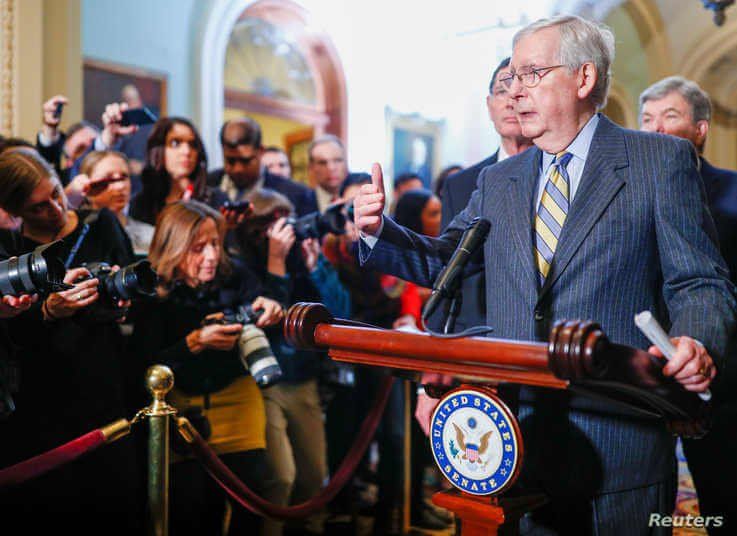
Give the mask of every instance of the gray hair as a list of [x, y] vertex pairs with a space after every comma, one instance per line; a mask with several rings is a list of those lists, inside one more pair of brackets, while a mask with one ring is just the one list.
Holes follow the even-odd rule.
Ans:
[[703, 120], [710, 121], [712, 112], [712, 105], [708, 94], [695, 82], [684, 78], [680, 76], [670, 76], [659, 81], [650, 86], [641, 93], [639, 99], [639, 114], [641, 118], [644, 104], [648, 101], [653, 100], [659, 100], [674, 92], [676, 92], [682, 96], [690, 106], [692, 118], [694, 123]]
[[558, 53], [558, 62], [574, 71], [587, 62], [592, 62], [595, 66], [597, 74], [597, 81], [589, 98], [598, 109], [605, 107], [611, 79], [611, 67], [615, 54], [615, 41], [614, 36], [610, 28], [602, 23], [590, 21], [574, 15], [560, 15], [546, 19], [541, 19], [523, 28], [516, 33], [513, 39], [513, 47], [523, 38], [547, 28], [558, 27], [560, 34], [560, 47]]
[[335, 143], [345, 154], [345, 148], [343, 143], [341, 139], [335, 135], [329, 134], [325, 134], [316, 138], [309, 144], [308, 149], [308, 156], [310, 161], [314, 160], [313, 159], [313, 151], [316, 146], [327, 143]]

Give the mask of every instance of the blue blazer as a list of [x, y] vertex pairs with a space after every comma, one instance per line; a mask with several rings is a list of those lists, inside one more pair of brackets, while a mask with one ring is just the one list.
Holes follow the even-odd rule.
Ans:
[[[642, 348], [650, 346], [632, 321], [636, 313], [649, 308], [673, 336], [689, 335], [703, 342], [721, 369], [727, 342], [735, 326], [737, 300], [717, 245], [691, 143], [672, 137], [623, 129], [602, 116], [592, 142], [579, 188], [568, 215], [545, 286], [539, 288], [534, 260], [533, 231], [534, 202], [542, 153], [536, 147], [483, 170], [469, 203], [437, 240], [419, 236], [385, 218], [383, 231], [372, 251], [361, 242], [361, 259], [372, 267], [429, 287], [448, 259], [465, 227], [476, 215], [488, 218], [493, 224], [484, 248], [486, 299], [486, 323], [494, 328], [493, 337], [524, 340], [546, 340], [553, 322], [560, 319], [589, 319], [599, 322], [612, 341]], [[520, 415], [527, 451], [523, 481], [552, 495], [587, 496], [642, 486], [672, 478], [674, 470], [673, 439], [663, 423], [634, 417], [608, 403], [559, 391], [522, 387]]]

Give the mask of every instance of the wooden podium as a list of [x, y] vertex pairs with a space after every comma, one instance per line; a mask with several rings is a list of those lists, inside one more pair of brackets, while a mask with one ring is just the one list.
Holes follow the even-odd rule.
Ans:
[[684, 437], [698, 437], [707, 431], [710, 404], [684, 389], [675, 380], [662, 376], [663, 360], [644, 351], [610, 342], [596, 323], [583, 321], [560, 321], [552, 328], [548, 343], [526, 342], [487, 338], [444, 339], [421, 334], [379, 329], [350, 321], [334, 319], [322, 304], [299, 303], [289, 308], [283, 331], [288, 342], [297, 348], [326, 350], [333, 360], [398, 369], [438, 373], [469, 378], [469, 382], [444, 394], [433, 415], [429, 440], [436, 462], [456, 490], [437, 493], [432, 497], [434, 503], [455, 513], [460, 518], [463, 536], [495, 534], [506, 523], [516, 522], [523, 514], [545, 503], [546, 497], [538, 495], [514, 497], [502, 494], [511, 487], [520, 472], [524, 452], [523, 441], [516, 418], [488, 384], [508, 383], [568, 390], [610, 401], [644, 416], [664, 419], [673, 432]]

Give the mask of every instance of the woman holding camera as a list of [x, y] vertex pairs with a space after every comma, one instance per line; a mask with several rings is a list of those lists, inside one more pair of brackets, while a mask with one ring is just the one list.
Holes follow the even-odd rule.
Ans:
[[[124, 403], [122, 358], [119, 354], [120, 333], [112, 316], [122, 316], [121, 304], [101, 296], [98, 282], [83, 265], [94, 261], [124, 266], [134, 258], [129, 243], [116, 217], [109, 211], [69, 210], [63, 189], [53, 168], [33, 149], [17, 148], [0, 154], [0, 207], [24, 221], [18, 230], [0, 232], [0, 251], [5, 258], [30, 252], [41, 245], [61, 239], [60, 256], [68, 268], [64, 281], [73, 287], [41, 298], [25, 312], [7, 321], [12, 342], [18, 349], [20, 377], [19, 390], [15, 397], [16, 410], [3, 425], [5, 431], [0, 465], [5, 466], [34, 456], [127, 415], [128, 411]], [[3, 523], [18, 516], [30, 534], [48, 527], [73, 529], [80, 535], [100, 529], [95, 523], [112, 516], [123, 520], [114, 528], [125, 534], [140, 530], [141, 517], [134, 509], [136, 496], [133, 453], [130, 443], [123, 440], [107, 446], [78, 461], [11, 490], [0, 499]]]
[[132, 200], [130, 214], [133, 218], [155, 226], [158, 215], [165, 206], [176, 201], [192, 199], [202, 201], [212, 206], [221, 206], [228, 199], [222, 191], [207, 187], [207, 157], [203, 143], [194, 125], [188, 119], [177, 117], [163, 117], [156, 122], [147, 142], [146, 161], [141, 177], [143, 190]]
[[[242, 362], [245, 355], [239, 355], [239, 341], [245, 325], [223, 315], [250, 303], [254, 311], [263, 311], [255, 326], [264, 327], [278, 323], [284, 317], [281, 302], [286, 298], [286, 290], [277, 279], [261, 283], [244, 268], [229, 261], [222, 248], [225, 226], [222, 215], [206, 205], [195, 201], [180, 201], [167, 206], [162, 210], [148, 257], [160, 276], [159, 298], [143, 305], [138, 312], [133, 340], [139, 355], [153, 363], [163, 363], [172, 368], [175, 375], [175, 386], [170, 399], [181, 414], [188, 416], [227, 465], [257, 492], [265, 475], [265, 426], [264, 403], [259, 389]], [[172, 534], [218, 534], [223, 522], [225, 495], [204, 471], [197, 461], [181, 457], [173, 469], [172, 512]], [[238, 506], [234, 506], [229, 534], [252, 534], [256, 518]]]
[[125, 210], [131, 200], [131, 171], [127, 156], [117, 151], [107, 150], [105, 151], [94, 151], [88, 154], [83, 160], [80, 167], [80, 173], [88, 177], [90, 182], [85, 192], [86, 201], [92, 209], [98, 210], [102, 208], [107, 208], [116, 215], [131, 241], [134, 253], [138, 257], [146, 257], [153, 235], [154, 227], [147, 223], [137, 220], [126, 214]]

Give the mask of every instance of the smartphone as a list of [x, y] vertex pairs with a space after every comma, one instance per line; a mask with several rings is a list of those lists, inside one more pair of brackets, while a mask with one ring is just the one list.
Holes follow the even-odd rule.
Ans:
[[53, 116], [54, 116], [54, 119], [59, 120], [61, 117], [64, 105], [64, 103], [62, 102], [58, 102], [55, 108]]
[[121, 126], [139, 125], [143, 125], [155, 123], [157, 121], [157, 117], [146, 107], [139, 108], [131, 109], [122, 112]]
[[250, 202], [247, 200], [237, 202], [225, 201], [222, 207], [222, 211], [233, 211], [239, 214], [247, 213], [250, 207]]

